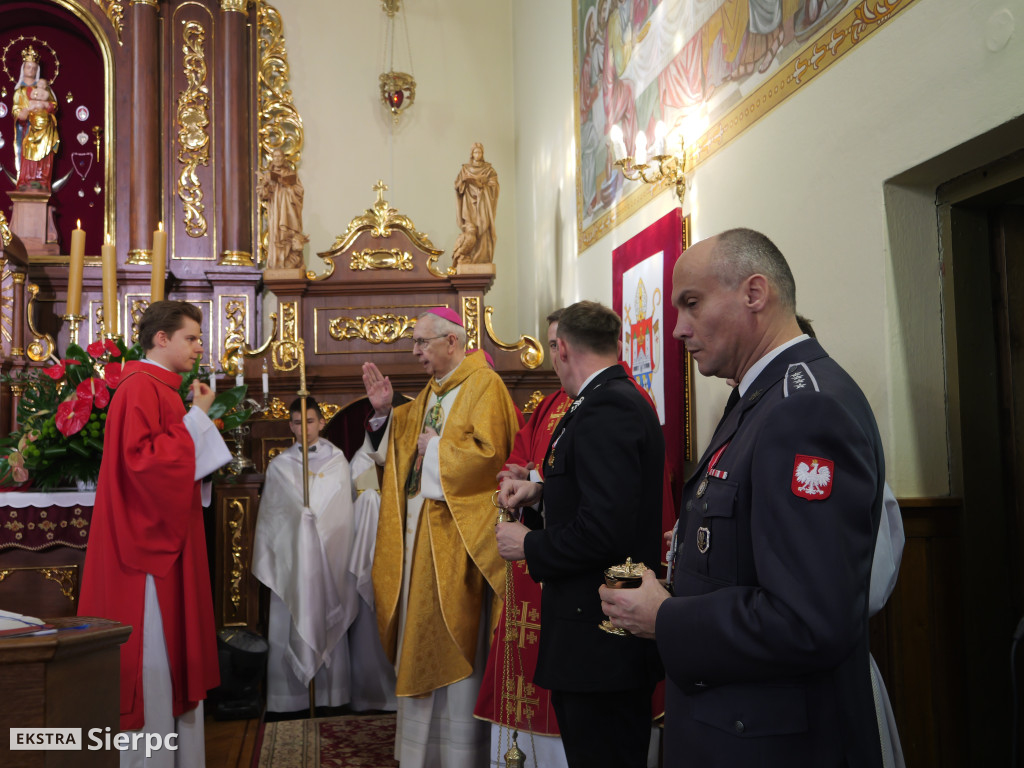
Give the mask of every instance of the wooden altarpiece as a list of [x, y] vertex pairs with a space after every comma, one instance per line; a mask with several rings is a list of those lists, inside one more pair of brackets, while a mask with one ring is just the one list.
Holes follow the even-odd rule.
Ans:
[[[542, 397], [560, 386], [551, 368], [540, 368], [545, 356], [539, 341], [524, 334], [512, 343], [500, 340], [493, 331], [492, 310], [483, 300], [496, 275], [492, 264], [451, 273], [436, 266], [441, 253], [409, 217], [390, 207], [383, 195], [386, 186], [377, 183], [375, 204], [353, 219], [329, 250], [319, 254], [325, 270], [267, 270], [263, 284], [279, 299], [271, 336], [258, 349], [246, 350], [240, 346], [229, 350], [229, 357], [245, 353], [246, 381], [257, 382], [274, 341], [304, 341], [307, 390], [320, 402], [329, 421], [325, 434], [350, 456], [362, 441], [368, 406], [362, 381], [362, 363], [372, 361], [389, 377], [396, 391], [413, 398], [425, 385], [428, 378], [412, 354], [412, 333], [417, 317], [430, 307], [445, 306], [459, 314], [467, 330], [469, 349], [488, 351], [518, 407], [529, 415]], [[252, 545], [264, 469], [272, 457], [294, 441], [288, 426], [288, 405], [301, 385], [299, 370], [269, 375], [268, 408], [252, 420], [245, 449], [255, 469], [215, 488], [215, 615], [218, 626], [259, 628], [259, 584], [251, 574]]]
[[[3, 272], [3, 372], [43, 363], [66, 347], [71, 334], [65, 321], [70, 233], [78, 219], [87, 233], [79, 341], [83, 346], [113, 328], [103, 328], [100, 246], [108, 235], [117, 252], [118, 314], [116, 329], [129, 344], [137, 339], [137, 323], [150, 299], [153, 233], [161, 222], [167, 233], [167, 298], [190, 300], [203, 310], [204, 363], [215, 366], [230, 343], [253, 337], [260, 327], [258, 248], [258, 207], [254, 194], [256, 162], [275, 126], [253, 119], [253, 104], [262, 103], [258, 59], [267, 5], [246, 0], [13, 0], [0, 8], [0, 47], [5, 53], [5, 69], [17, 74], [18, 56], [29, 45], [42, 53], [42, 75], [61, 74], [51, 85], [58, 103], [59, 147], [55, 156], [54, 188], [47, 198], [29, 201], [48, 210], [41, 218], [22, 215], [26, 206], [0, 174], [0, 200], [16, 209], [8, 218], [27, 255], [26, 265]], [[11, 115], [0, 121], [0, 162], [13, 163]], [[12, 273], [20, 272], [27, 286], [36, 286], [24, 308], [13, 307]], [[18, 311], [32, 349], [11, 343]], [[53, 220], [52, 232], [19, 230], [18, 222]], [[12, 404], [5, 390], [4, 418], [8, 420]]]

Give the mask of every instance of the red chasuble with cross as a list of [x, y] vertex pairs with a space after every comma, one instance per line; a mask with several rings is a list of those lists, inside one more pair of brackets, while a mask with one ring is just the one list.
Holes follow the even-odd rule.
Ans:
[[[541, 586], [529, 576], [524, 560], [513, 563], [513, 581], [516, 600], [512, 628], [508, 629], [504, 611], [499, 619], [474, 713], [476, 717], [511, 728], [540, 735], [560, 735], [549, 691], [533, 684], [540, 628]], [[542, 476], [544, 461], [553, 432], [571, 404], [572, 400], [562, 388], [542, 401], [516, 436], [508, 462], [523, 466], [532, 461]], [[663, 530], [670, 530], [674, 524], [676, 513], [666, 467], [663, 482]], [[513, 639], [510, 678], [503, 686], [505, 638]], [[664, 684], [659, 682], [652, 701], [652, 710], [656, 716], [664, 712]], [[633, 383], [654, 409], [654, 404], [647, 393], [631, 376]], [[627, 364], [620, 362], [629, 374]]]
[[219, 681], [214, 619], [199, 481], [195, 481], [195, 446], [183, 421], [186, 411], [178, 392], [182, 377], [146, 362], [127, 362], [108, 411], [103, 454], [83, 578], [78, 615], [109, 618], [134, 627], [120, 654], [120, 729], [135, 730], [144, 727], [142, 679], [142, 645], [146, 575], [154, 575], [169, 660], [175, 717], [196, 706]]
[[[541, 587], [529, 577], [524, 560], [513, 563], [513, 579], [516, 602], [513, 626], [508, 628], [504, 612], [500, 617], [490, 651], [474, 715], [492, 722], [541, 735], [560, 735], [548, 690], [533, 684], [533, 677], [536, 666], [540, 625]], [[540, 402], [529, 420], [516, 436], [508, 462], [523, 466], [532, 461], [540, 471], [553, 432], [572, 401], [562, 388]], [[510, 680], [505, 683], [506, 693], [502, 698], [504, 667], [505, 637], [510, 634], [513, 641], [511, 645], [512, 660]]]

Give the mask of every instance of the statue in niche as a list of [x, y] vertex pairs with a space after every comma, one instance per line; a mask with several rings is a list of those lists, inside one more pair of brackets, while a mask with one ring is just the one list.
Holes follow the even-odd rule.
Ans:
[[50, 192], [54, 157], [60, 143], [56, 119], [57, 101], [47, 80], [42, 77], [38, 52], [30, 45], [22, 51], [22, 62], [19, 79], [13, 95], [13, 116], [15, 120], [15, 134], [16, 148], [20, 153], [20, 164], [16, 186], [19, 191], [29, 191]]
[[470, 162], [463, 165], [455, 181], [455, 188], [457, 203], [457, 224], [461, 232], [453, 249], [453, 268], [459, 264], [481, 264], [493, 262], [496, 237], [495, 223], [499, 186], [497, 174], [492, 165], [484, 160], [484, 147], [478, 142], [472, 145]]
[[302, 213], [304, 189], [292, 164], [286, 159], [282, 150], [278, 148], [273, 151], [272, 158], [266, 170], [258, 174], [257, 193], [260, 199], [267, 202], [268, 216], [267, 247], [267, 269], [291, 269], [304, 267], [303, 248], [310, 238], [302, 232]]

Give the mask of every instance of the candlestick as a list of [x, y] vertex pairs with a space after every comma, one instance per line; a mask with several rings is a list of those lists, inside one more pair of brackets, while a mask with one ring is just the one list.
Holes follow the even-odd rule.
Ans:
[[79, 219], [71, 235], [69, 272], [68, 281], [66, 314], [71, 316], [78, 315], [81, 309], [81, 298], [84, 264], [85, 232], [81, 228], [81, 223]]
[[81, 322], [85, 319], [85, 315], [68, 313], [63, 316], [62, 319], [69, 324], [69, 340], [70, 344], [79, 345], [79, 329]]
[[116, 252], [114, 244], [110, 240], [110, 235], [106, 234], [106, 243], [101, 247], [103, 278], [103, 297], [104, 329], [106, 336], [116, 336], [118, 328], [118, 295], [116, 277]]
[[157, 230], [153, 232], [152, 265], [150, 293], [150, 303], [164, 299], [166, 267], [166, 252], [167, 234], [163, 229], [162, 221]]

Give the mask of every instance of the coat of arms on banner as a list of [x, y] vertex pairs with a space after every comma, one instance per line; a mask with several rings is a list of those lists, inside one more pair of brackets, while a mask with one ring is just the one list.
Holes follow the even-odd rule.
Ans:
[[622, 355], [637, 382], [648, 392], [657, 407], [660, 423], [665, 424], [663, 360], [664, 356], [661, 316], [663, 269], [663, 253], [659, 252], [624, 272], [622, 278], [623, 305], [622, 309], [623, 335]]

